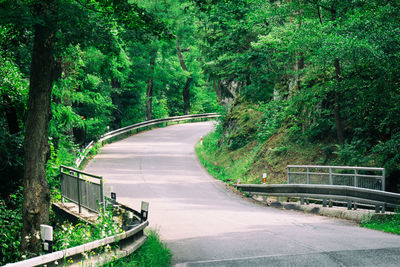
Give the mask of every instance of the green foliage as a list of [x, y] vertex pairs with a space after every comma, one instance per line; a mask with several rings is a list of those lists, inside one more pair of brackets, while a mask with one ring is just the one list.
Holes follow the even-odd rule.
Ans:
[[155, 230], [149, 229], [146, 233], [148, 237], [147, 241], [136, 251], [129, 256], [108, 264], [105, 266], [116, 266], [145, 267], [164, 267], [171, 266], [171, 262], [172, 256], [171, 251], [167, 248], [166, 244], [161, 241], [158, 234]]
[[62, 225], [58, 227], [54, 233], [54, 248], [56, 251], [80, 245], [120, 233], [122, 230], [118, 223], [114, 222], [113, 213], [110, 209], [105, 212], [100, 214], [96, 221], [96, 223], [92, 225], [84, 222], [74, 225], [66, 222]]
[[6, 201], [0, 199], [0, 234], [1, 238], [0, 251], [0, 265], [4, 265], [7, 263], [18, 261], [21, 257], [20, 246], [22, 226], [22, 203], [23, 199], [22, 192], [22, 187], [14, 193], [10, 195]]
[[74, 161], [77, 155], [77, 148], [72, 141], [70, 137], [66, 136], [61, 136], [58, 141], [58, 148], [56, 148], [51, 140], [49, 140], [50, 148], [50, 157], [47, 163], [46, 175], [52, 195], [56, 200], [61, 201], [60, 191], [59, 193], [60, 185], [60, 176], [59, 178], [60, 170], [60, 165], [72, 166], [74, 165]]
[[361, 226], [364, 227], [389, 233], [400, 234], [400, 213], [396, 212], [395, 214], [387, 216], [376, 216], [371, 219], [367, 219], [361, 222]]
[[5, 199], [8, 195], [16, 190], [22, 184], [23, 168], [23, 138], [22, 134], [11, 135], [5, 131], [4, 126], [0, 130], [0, 181], [1, 185], [0, 195], [0, 199]]
[[214, 132], [212, 132], [203, 138], [203, 145], [200, 146], [199, 144], [196, 145], [195, 150], [198, 157], [203, 166], [207, 169], [208, 173], [217, 179], [225, 181], [229, 178], [224, 168], [217, 165], [215, 161], [217, 157], [215, 156], [218, 152], [218, 143], [222, 136], [222, 129], [219, 125]]
[[286, 117], [286, 110], [287, 104], [285, 101], [277, 100], [273, 100], [265, 104], [261, 103], [260, 102], [258, 110], [262, 113], [262, 119], [259, 125], [257, 132], [257, 138], [261, 141], [265, 141], [273, 135], [281, 126]]
[[363, 142], [362, 140], [354, 140], [350, 143], [346, 143], [342, 146], [338, 145], [336, 145], [336, 149], [333, 153], [337, 155], [337, 159], [339, 164], [343, 165], [356, 166], [367, 166], [371, 160], [370, 157], [366, 156], [367, 153], [366, 148], [367, 147]]
[[[384, 166], [390, 175], [399, 170], [398, 134], [400, 130], [399, 110], [400, 84], [399, 59], [400, 7], [392, 1], [355, 1], [339, 2], [335, 0], [319, 1], [251, 1], [195, 1], [198, 18], [203, 28], [200, 32], [202, 40], [201, 47], [205, 64], [205, 72], [213, 82], [220, 99], [241, 98], [243, 108], [250, 103], [257, 103], [262, 118], [256, 131], [257, 141], [273, 147], [263, 149], [265, 155], [279, 154], [284, 159], [287, 153], [294, 153], [293, 147], [315, 147], [317, 153], [321, 144], [326, 150], [326, 157], [311, 159], [317, 162], [350, 165]], [[251, 143], [245, 124], [239, 123], [249, 117], [246, 112], [235, 113], [239, 108], [231, 110], [224, 122], [223, 132], [219, 145], [231, 145], [232, 152], [241, 149]], [[274, 144], [276, 137], [285, 134], [290, 145]], [[278, 152], [280, 147], [287, 147], [287, 151]]]
[[195, 150], [197, 155], [201, 163], [213, 177], [230, 184], [236, 183], [239, 178], [242, 183], [248, 183], [251, 179], [248, 174], [251, 168], [251, 166], [260, 148], [259, 146], [251, 146], [247, 145], [246, 147], [234, 151], [226, 149], [225, 145], [222, 145], [223, 135], [221, 124], [216, 127], [216, 129], [203, 138], [203, 145], [196, 143]]
[[8, 195], [16, 190], [21, 184], [23, 172], [23, 132], [15, 132], [21, 129], [23, 124], [23, 115], [25, 115], [27, 95], [27, 82], [24, 78], [20, 70], [11, 57], [5, 55], [4, 51], [0, 51], [0, 114], [2, 114], [0, 121], [0, 182], [2, 186], [0, 190], [0, 199], [8, 197]]
[[377, 154], [378, 158], [378, 161], [382, 163], [386, 163], [385, 167], [389, 169], [390, 170], [397, 165], [400, 164], [400, 133], [396, 133], [390, 139], [385, 142], [381, 142], [376, 145], [373, 150], [373, 152]]

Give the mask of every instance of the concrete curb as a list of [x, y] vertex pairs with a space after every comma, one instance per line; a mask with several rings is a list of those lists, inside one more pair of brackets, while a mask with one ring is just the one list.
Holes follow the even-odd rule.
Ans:
[[272, 207], [278, 208], [284, 210], [292, 210], [315, 214], [323, 216], [331, 217], [349, 220], [353, 221], [357, 223], [361, 223], [362, 221], [369, 220], [373, 218], [391, 216], [394, 214], [393, 212], [377, 213], [373, 210], [366, 209], [348, 210], [347, 207], [341, 207], [337, 206], [329, 207], [324, 207], [318, 204], [308, 204], [301, 205], [300, 202], [279, 202], [274, 199], [268, 198], [265, 202], [262, 196], [253, 196], [252, 199], [265, 205]]

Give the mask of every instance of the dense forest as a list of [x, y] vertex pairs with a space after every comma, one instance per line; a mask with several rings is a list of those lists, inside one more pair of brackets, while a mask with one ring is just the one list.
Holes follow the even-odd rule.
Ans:
[[216, 168], [231, 168], [235, 158], [241, 159], [240, 171], [236, 173], [253, 179], [266, 169], [279, 183], [285, 164], [303, 163], [359, 165], [385, 167], [388, 174], [388, 190], [397, 192], [400, 173], [400, 2], [376, 0], [234, 0], [184, 0], [113, 0], [0, 0], [0, 125], [0, 183], [0, 225], [8, 225], [12, 219], [19, 223], [0, 229], [2, 263], [17, 255], [8, 253], [22, 246], [23, 250], [36, 251], [39, 243], [20, 238], [37, 230], [39, 224], [48, 221], [49, 200], [57, 198], [58, 183], [57, 172], [60, 164], [70, 165], [83, 146], [108, 131], [144, 120], [191, 113], [222, 112], [220, 124], [208, 141], [209, 150], [216, 158]]
[[385, 167], [387, 174], [387, 190], [399, 193], [400, 173], [400, 103], [400, 73], [399, 69], [400, 55], [400, 1], [385, 1], [289, 0], [280, 1], [198, 1], [197, 5], [203, 14], [202, 49], [205, 62], [204, 71], [212, 81], [219, 97], [230, 105], [216, 132], [206, 140], [205, 154], [209, 162], [214, 162], [214, 172], [223, 179], [236, 181], [239, 177], [246, 183], [260, 182], [262, 173], [267, 172], [271, 183], [285, 183], [286, 164], [368, 166]]

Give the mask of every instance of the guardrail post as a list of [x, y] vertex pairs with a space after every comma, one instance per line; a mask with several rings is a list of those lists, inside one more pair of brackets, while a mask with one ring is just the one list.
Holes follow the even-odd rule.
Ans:
[[327, 199], [324, 198], [323, 201], [323, 207], [326, 207], [327, 205]]
[[385, 191], [385, 178], [386, 180], [385, 175], [385, 169], [383, 169], [382, 172], [382, 191]]
[[357, 169], [354, 169], [354, 175], [355, 173], [354, 180], [354, 186], [357, 187], [358, 187], [358, 173]]
[[101, 208], [104, 213], [106, 208], [106, 206], [105, 208], [104, 193], [104, 186], [103, 179], [101, 176], [100, 183], [100, 199], [101, 203], [100, 204], [100, 210]]
[[301, 205], [304, 205], [304, 197], [301, 197], [300, 200]]
[[352, 209], [352, 201], [348, 201], [347, 204], [347, 209], [350, 210]]
[[80, 214], [81, 212], [81, 196], [80, 183], [79, 174], [78, 172], [76, 178], [77, 184], [78, 200], [78, 208]]
[[375, 213], [380, 213], [380, 206], [381, 205], [377, 204], [375, 206]]
[[64, 179], [63, 176], [62, 167], [61, 165], [59, 170], [60, 172], [60, 184], [61, 200], [63, 204], [65, 200], [64, 198], [62, 183]]
[[306, 171], [306, 184], [310, 184], [310, 176], [309, 169], [307, 166]]
[[329, 184], [332, 185], [333, 185], [332, 170], [331, 166], [329, 169]]
[[287, 167], [287, 184], [290, 184], [290, 169], [291, 168]]

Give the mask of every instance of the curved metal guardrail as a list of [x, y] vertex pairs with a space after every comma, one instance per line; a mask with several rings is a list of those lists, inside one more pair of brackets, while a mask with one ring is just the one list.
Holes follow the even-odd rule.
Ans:
[[109, 132], [101, 136], [98, 141], [91, 141], [83, 150], [82, 154], [75, 160], [75, 165], [79, 168], [82, 163], [91, 149], [98, 143], [102, 143], [107, 140], [122, 134], [124, 134], [134, 130], [162, 123], [174, 122], [179, 121], [198, 119], [216, 118], [220, 116], [216, 113], [206, 113], [204, 114], [198, 114], [179, 116], [170, 117], [166, 118], [149, 120], [149, 121], [142, 122], [128, 126]]
[[[125, 232], [78, 246], [36, 257], [22, 261], [5, 265], [7, 267], [44, 266], [42, 265], [53, 266], [65, 266], [65, 264], [69, 266], [100, 266], [107, 263], [129, 255], [143, 244], [148, 239], [144, 232], [145, 227], [148, 226], [148, 220], [142, 223]], [[108, 245], [110, 246], [117, 245], [120, 247], [108, 253], [101, 253], [90, 256], [90, 252], [97, 250]]]
[[357, 203], [374, 204], [376, 212], [380, 211], [384, 212], [386, 207], [400, 208], [400, 194], [378, 190], [360, 188], [349, 186], [325, 185], [309, 184], [237, 184], [234, 186], [244, 192], [255, 195], [273, 196], [310, 198], [323, 199], [324, 205], [325, 205], [327, 199], [343, 200], [348, 202], [348, 207], [349, 209]]

